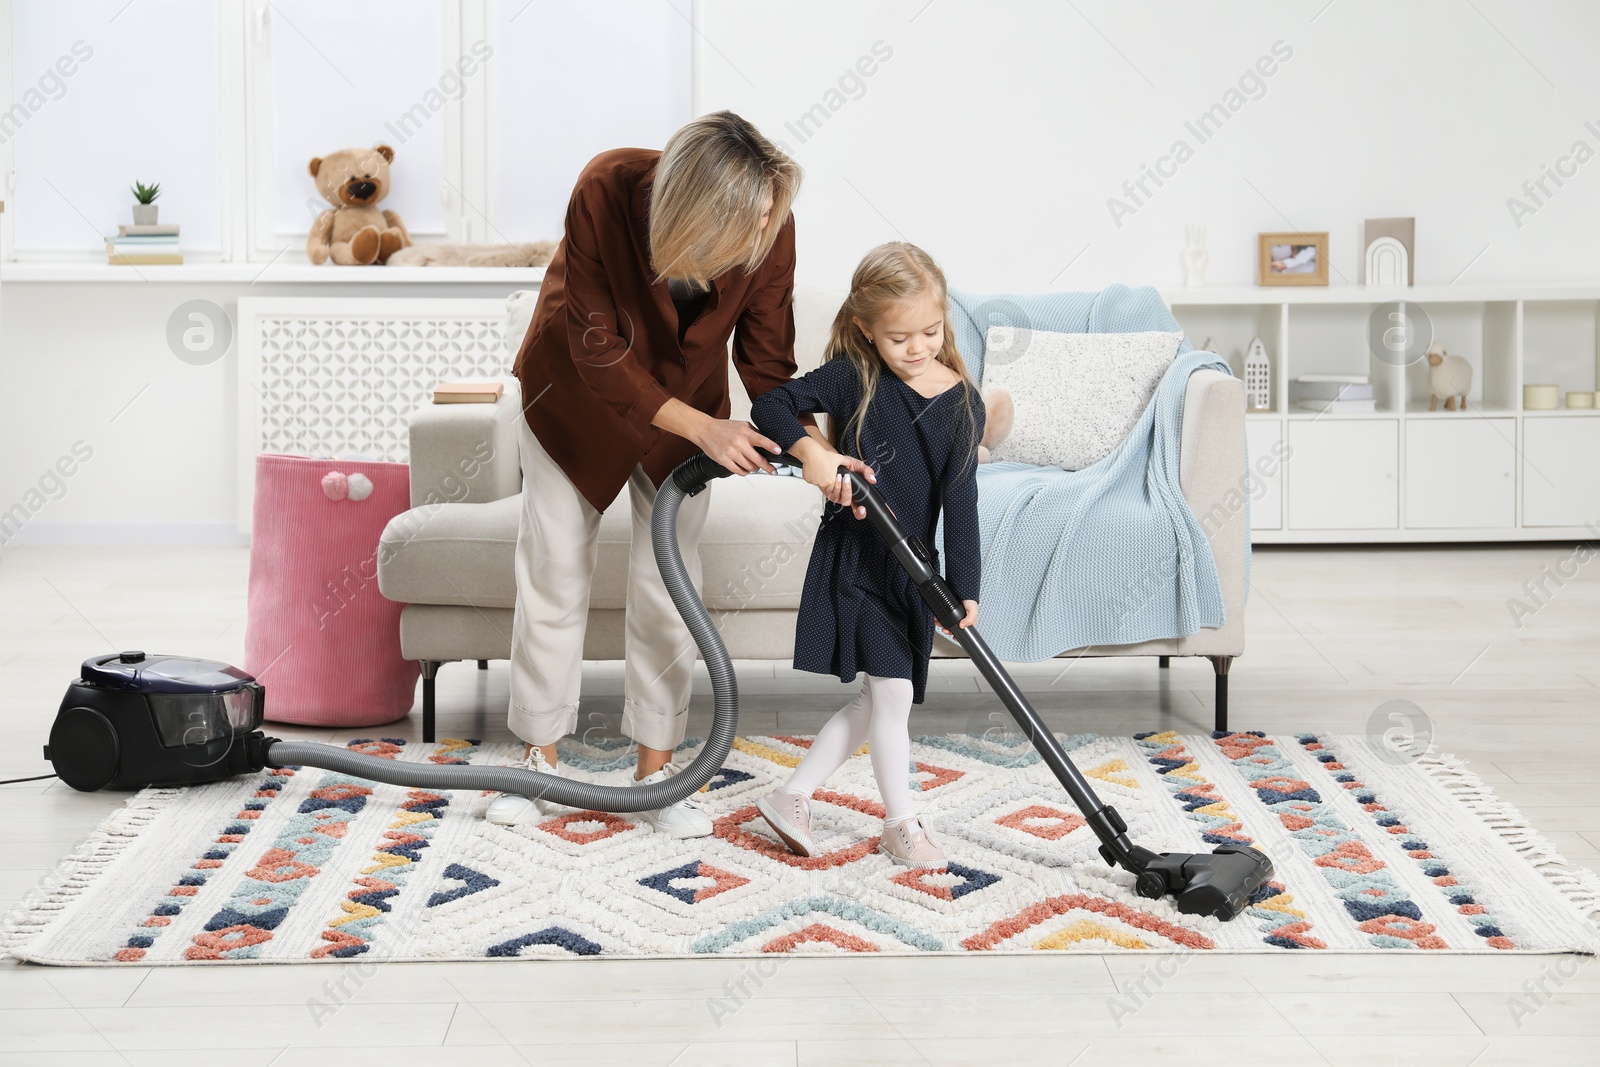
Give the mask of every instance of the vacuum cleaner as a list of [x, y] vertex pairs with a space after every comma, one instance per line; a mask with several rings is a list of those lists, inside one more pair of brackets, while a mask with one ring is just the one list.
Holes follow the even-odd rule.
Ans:
[[[701, 453], [681, 463], [659, 489], [652, 516], [652, 545], [666, 588], [698, 647], [710, 677], [715, 711], [709, 736], [692, 763], [666, 781], [624, 787], [599, 785], [512, 767], [421, 764], [383, 759], [320, 743], [285, 741], [262, 734], [265, 689], [247, 673], [220, 662], [132, 651], [90, 658], [64, 697], [44, 754], [67, 785], [83, 791], [200, 784], [272, 767], [313, 766], [379, 782], [414, 788], [500, 791], [549, 800], [576, 808], [621, 813], [655, 809], [675, 803], [700, 790], [720, 770], [734, 742], [738, 710], [737, 680], [721, 637], [689, 578], [676, 542], [677, 518], [681, 502], [729, 472]], [[917, 586], [936, 619], [966, 651], [1099, 838], [1102, 859], [1135, 875], [1135, 892], [1150, 900], [1172, 895], [1180, 912], [1230, 920], [1242, 911], [1274, 872], [1270, 858], [1255, 848], [1223, 845], [1208, 854], [1156, 853], [1131, 843], [1124, 820], [1099, 798], [974, 627], [960, 628], [964, 608], [934, 568], [921, 539], [907, 534], [875, 486], [841, 466], [851, 479], [852, 497]], [[772, 458], [776, 473], [799, 478], [802, 465], [786, 454]]]

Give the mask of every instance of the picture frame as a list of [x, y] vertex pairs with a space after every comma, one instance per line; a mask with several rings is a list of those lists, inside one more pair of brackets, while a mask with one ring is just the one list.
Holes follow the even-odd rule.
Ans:
[[1258, 286], [1327, 286], [1329, 282], [1329, 236], [1327, 232], [1315, 233], [1274, 232], [1258, 234]]

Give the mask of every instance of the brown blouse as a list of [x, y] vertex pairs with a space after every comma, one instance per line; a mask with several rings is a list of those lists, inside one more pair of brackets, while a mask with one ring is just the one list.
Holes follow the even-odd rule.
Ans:
[[657, 487], [679, 462], [696, 453], [694, 443], [650, 425], [653, 417], [670, 396], [719, 419], [729, 414], [728, 341], [733, 338], [733, 361], [752, 399], [793, 378], [795, 333], [791, 303], [795, 256], [794, 219], [786, 220], [767, 259], [753, 274], [737, 268], [713, 280], [704, 307], [679, 340], [677, 310], [666, 283], [653, 281], [648, 239], [649, 186], [660, 152], [618, 148], [595, 157], [580, 175], [568, 206], [564, 236], [547, 270], [530, 328], [515, 362], [528, 424], [546, 451], [596, 510], [605, 510], [639, 464]]

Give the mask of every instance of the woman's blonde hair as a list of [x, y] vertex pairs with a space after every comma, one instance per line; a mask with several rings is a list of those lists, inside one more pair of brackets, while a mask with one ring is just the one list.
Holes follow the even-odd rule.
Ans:
[[[753, 273], [766, 258], [788, 218], [802, 179], [802, 169], [741, 116], [726, 110], [697, 118], [673, 133], [659, 159], [650, 192], [649, 231], [652, 265], [658, 279], [680, 279], [702, 284], [736, 266]], [[772, 198], [770, 219], [765, 229], [758, 229], [768, 195]]]
[[877, 350], [854, 320], [872, 322], [881, 318], [888, 307], [922, 297], [933, 297], [944, 315], [943, 344], [935, 359], [958, 374], [967, 432], [963, 444], [972, 461], [976, 462], [977, 430], [971, 397], [976, 389], [957, 346], [948, 308], [947, 285], [943, 272], [927, 252], [907, 242], [890, 242], [869, 250], [855, 270], [849, 292], [833, 322], [825, 360], [846, 359], [852, 362], [862, 383], [862, 397], [854, 415], [842, 426], [829, 419], [829, 439], [836, 451], [843, 451], [843, 441], [853, 432], [855, 455], [871, 464], [875, 459], [861, 454], [861, 434], [865, 416], [875, 394], [884, 362]]

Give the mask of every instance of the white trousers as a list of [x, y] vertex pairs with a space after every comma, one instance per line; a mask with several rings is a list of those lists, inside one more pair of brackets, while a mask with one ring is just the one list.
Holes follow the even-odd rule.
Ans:
[[[519, 429], [524, 491], [515, 560], [517, 593], [512, 638], [509, 728], [531, 745], [549, 745], [576, 729], [584, 642], [601, 516], [549, 456], [524, 420]], [[650, 520], [656, 490], [642, 469], [636, 466], [627, 483], [633, 517], [625, 605], [624, 729], [639, 745], [658, 750], [673, 750], [684, 738], [697, 649], [664, 586], [652, 550]], [[701, 589], [702, 575], [698, 547], [709, 503], [710, 488], [682, 501], [678, 517], [679, 548], [695, 588]]]

